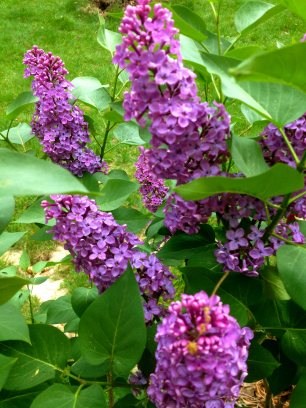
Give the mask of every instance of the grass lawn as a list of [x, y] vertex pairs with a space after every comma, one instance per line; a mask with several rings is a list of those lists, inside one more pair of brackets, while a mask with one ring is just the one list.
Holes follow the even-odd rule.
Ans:
[[[72, 79], [77, 76], [95, 76], [104, 84], [109, 83], [112, 79], [114, 68], [111, 63], [110, 55], [97, 43], [96, 38], [98, 27], [98, 18], [97, 13], [87, 0], [2, 0], [0, 6], [0, 18], [2, 35], [0, 53], [1, 64], [0, 73], [0, 110], [2, 114], [0, 118], [0, 130], [6, 129], [9, 125], [4, 113], [8, 104], [21, 92], [29, 90], [30, 86], [30, 79], [23, 79], [24, 66], [22, 64], [23, 54], [34, 44], [61, 57], [70, 73], [68, 78]], [[289, 44], [293, 41], [298, 41], [306, 30], [301, 21], [287, 11], [276, 16], [260, 26], [236, 45], [261, 44], [267, 48], [279, 44]], [[121, 167], [126, 169], [132, 174], [133, 160], [136, 156], [138, 150], [134, 147], [121, 147], [119, 151], [113, 149], [105, 159], [114, 167]], [[223, 0], [221, 20], [221, 32], [226, 33], [226, 37], [231, 37], [235, 35], [233, 20], [235, 12], [244, 0]], [[208, 29], [214, 30], [214, 24], [208, 0], [173, 0], [171, 4], [183, 4], [200, 13], [207, 23]], [[26, 238], [17, 245], [22, 248], [26, 243], [34, 259], [42, 259], [53, 247], [53, 243], [48, 242], [42, 245], [33, 243]], [[33, 199], [24, 198], [17, 201], [17, 216]], [[103, 130], [103, 123], [98, 115], [91, 111], [90, 113], [97, 121], [98, 129]], [[115, 30], [119, 20], [107, 19], [108, 27]], [[18, 120], [30, 122], [31, 113], [19, 116]], [[26, 225], [12, 225], [11, 230], [24, 230]], [[38, 141], [33, 141], [33, 149], [40, 149]], [[134, 205], [139, 204], [139, 199], [134, 197]], [[111, 139], [108, 147], [113, 146]], [[29, 227], [30, 232], [34, 227]]]

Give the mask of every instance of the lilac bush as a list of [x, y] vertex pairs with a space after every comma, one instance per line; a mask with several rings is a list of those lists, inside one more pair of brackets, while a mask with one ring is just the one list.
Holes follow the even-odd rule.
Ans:
[[[121, 36], [105, 28], [105, 20], [101, 17], [97, 41], [111, 53], [115, 66], [113, 83], [103, 85], [105, 92], [98, 125], [104, 134], [94, 134], [101, 156], [86, 146], [90, 142], [88, 126], [73, 94], [73, 85], [66, 79], [67, 71], [61, 59], [34, 46], [24, 57], [26, 77], [33, 76], [32, 91], [39, 98], [31, 125], [46, 154], [56, 165], [20, 152], [20, 139], [25, 138], [22, 148], [27, 153], [28, 128], [23, 124], [11, 127], [24, 103], [34, 99], [29, 93], [9, 106], [7, 112], [10, 123], [6, 131], [0, 132], [1, 140], [14, 150], [0, 149], [0, 250], [11, 245], [24, 233], [4, 231], [14, 211], [14, 195], [36, 194], [35, 201], [16, 222], [32, 221], [39, 229], [33, 236], [34, 240], [54, 239], [63, 244], [71, 256], [60, 262], [67, 263], [71, 258], [75, 271], [84, 271], [93, 287], [75, 288], [67, 295], [46, 302], [36, 311], [31, 298], [31, 287], [46, 280], [45, 269], [51, 264], [40, 260], [31, 266], [31, 256], [24, 250], [17, 266], [0, 270], [0, 326], [9, 328], [0, 332], [0, 402], [22, 404], [30, 408], [38, 408], [58, 403], [59, 399], [84, 405], [114, 408], [124, 406], [167, 408], [232, 408], [243, 405], [243, 383], [261, 380], [266, 390], [266, 406], [273, 406], [274, 396], [293, 389], [290, 405], [295, 408], [303, 408], [305, 381], [304, 369], [306, 358], [304, 342], [306, 300], [305, 205], [306, 114], [301, 116], [305, 95], [304, 68], [305, 38], [280, 49], [255, 54], [243, 62], [235, 58], [246, 53], [235, 44], [250, 29], [281, 9], [271, 4], [263, 13], [262, 4], [251, 2], [255, 20], [247, 27], [250, 3], [244, 3], [234, 18], [238, 36], [230, 41], [220, 35], [220, 8], [211, 3], [217, 33], [210, 33], [200, 17], [184, 6], [153, 4], [148, 0], [138, 0], [136, 5], [127, 7], [120, 28]], [[130, 177], [128, 163], [127, 172], [114, 168], [107, 174], [108, 167], [100, 157], [122, 144], [141, 144], [135, 176], [146, 211], [131, 204], [138, 186]], [[263, 131], [257, 135], [249, 134], [250, 126], [236, 134], [246, 124], [236, 107], [244, 102], [250, 109], [240, 111], [251, 124], [252, 108], [271, 123], [261, 122]], [[29, 312], [25, 320], [20, 309], [27, 299]], [[215, 95], [217, 100], [201, 101], [204, 83], [206, 98]], [[41, 218], [40, 202], [45, 212], [45, 225]], [[112, 137], [119, 139], [119, 143], [109, 146]], [[97, 118], [89, 117], [94, 129]]]
[[[146, 150], [146, 179], [175, 179], [179, 185], [198, 177], [220, 175], [232, 177], [241, 175], [230, 174], [225, 170], [224, 165], [230, 156], [228, 145], [230, 117], [221, 103], [211, 107], [206, 103], [201, 103], [197, 93], [194, 74], [183, 66], [177, 34], [169, 11], [157, 5], [152, 9], [145, 0], [134, 7], [128, 7], [120, 27], [123, 38], [122, 44], [118, 46], [114, 61], [127, 70], [131, 81], [131, 91], [124, 94], [125, 120], [135, 118], [142, 125], [150, 122], [151, 142], [152, 148]], [[225, 244], [219, 242], [216, 252], [217, 261], [223, 265], [225, 271], [241, 272], [251, 276], [258, 276], [258, 272], [264, 263], [265, 257], [274, 254], [279, 245], [267, 244], [260, 239], [247, 238], [250, 232], [238, 227], [244, 219], [250, 219], [260, 228], [260, 224], [267, 221], [266, 211], [262, 202], [251, 197], [234, 194], [225, 194], [199, 201], [187, 202], [174, 193], [168, 197], [165, 209], [165, 224], [171, 233], [181, 230], [190, 235], [199, 231], [199, 224], [207, 222], [213, 213], [217, 213], [219, 218], [238, 230], [242, 240], [234, 249], [232, 240]], [[272, 157], [272, 162], [284, 162], [293, 166], [294, 163], [282, 136], [274, 125], [269, 125], [262, 136], [261, 143], [264, 149], [265, 157]], [[300, 159], [304, 149], [303, 126], [304, 122], [302, 118], [286, 127], [286, 132], [294, 132], [296, 138], [292, 145], [297, 151]], [[157, 207], [149, 204], [148, 184], [144, 184], [142, 188], [145, 205], [156, 211]], [[294, 204], [301, 216], [301, 208], [305, 207], [303, 198]], [[139, 170], [136, 176], [141, 183], [145, 183], [145, 177], [139, 177]], [[138, 164], [144, 162], [144, 158], [141, 154]], [[260, 232], [261, 238], [264, 234], [263, 227]], [[282, 236], [285, 240], [288, 236], [285, 232]], [[272, 242], [278, 242], [274, 236]], [[272, 208], [271, 215], [276, 212]], [[234, 230], [228, 234], [236, 234]]]

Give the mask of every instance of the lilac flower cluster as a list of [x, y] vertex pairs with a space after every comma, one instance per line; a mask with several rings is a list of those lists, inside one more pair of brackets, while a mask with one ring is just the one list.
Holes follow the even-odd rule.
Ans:
[[99, 171], [107, 172], [107, 166], [93, 151], [86, 147], [86, 143], [90, 142], [88, 130], [88, 125], [84, 120], [83, 112], [76, 106], [69, 103], [69, 99], [73, 98], [70, 92], [74, 86], [64, 78], [68, 73], [61, 59], [34, 46], [34, 47], [25, 54], [23, 62], [27, 67], [25, 70], [25, 77], [34, 76], [32, 87], [35, 96], [39, 97], [31, 125], [33, 133], [38, 137], [41, 142], [44, 151], [50, 157], [52, 161], [59, 164], [70, 171], [74, 174], [81, 177], [84, 172], [93, 173]]
[[164, 315], [164, 309], [159, 303], [160, 299], [166, 300], [174, 297], [175, 292], [171, 280], [173, 276], [167, 267], [162, 264], [154, 254], [148, 255], [134, 247], [142, 242], [133, 234], [126, 231], [126, 226], [119, 225], [110, 213], [101, 212], [94, 201], [85, 196], [55, 195], [50, 197], [54, 202], [43, 201], [42, 206], [45, 211], [46, 220], [56, 219], [56, 225], [49, 230], [54, 234], [54, 239], [65, 242], [65, 248], [71, 253], [77, 271], [84, 271], [102, 293], [123, 274], [127, 267], [129, 262], [136, 271], [136, 279], [144, 299], [144, 309], [146, 322], [150, 322], [157, 316]]
[[[260, 143], [263, 149], [263, 153], [265, 158], [268, 163], [273, 164], [280, 162], [287, 164], [292, 167], [296, 167], [296, 164], [280, 132], [275, 125], [269, 124], [264, 130], [261, 136]], [[284, 127], [284, 131], [288, 138], [299, 159], [301, 159], [306, 149], [306, 113], [304, 115], [293, 122], [288, 124]], [[288, 209], [288, 216], [291, 214], [299, 218], [306, 219], [306, 196], [303, 196], [292, 204]]]
[[[201, 102], [198, 96], [194, 73], [183, 66], [180, 46], [171, 13], [159, 4], [149, 7], [149, 0], [139, 0], [137, 6], [128, 6], [120, 27], [123, 37], [122, 44], [117, 47], [114, 62], [128, 71], [132, 85], [130, 92], [126, 92], [124, 104], [126, 121], [135, 118], [141, 126], [148, 123], [152, 138], [150, 142], [152, 146], [138, 161], [138, 168], [146, 168], [142, 177], [137, 174], [138, 179], [145, 183], [150, 178], [167, 179], [175, 179], [179, 185], [199, 177], [223, 175], [229, 177], [241, 176], [224, 171], [225, 163], [229, 157], [227, 142], [229, 135], [230, 118], [223, 105], [217, 104], [213, 107]], [[262, 226], [267, 220], [266, 209], [261, 201], [250, 196], [229, 193], [210, 197], [202, 201], [188, 202], [173, 193], [168, 197], [165, 208], [165, 224], [172, 234], [178, 229], [188, 234], [198, 233], [200, 223], [207, 222], [214, 212], [227, 230], [227, 243], [219, 242], [216, 257], [226, 270], [241, 272], [251, 276], [256, 276], [266, 257], [275, 252], [281, 241], [277, 237], [273, 237], [267, 242], [263, 242], [264, 231]], [[290, 165], [295, 165], [290, 153], [281, 135], [273, 125], [269, 125], [263, 134], [262, 145], [266, 159], [271, 163], [282, 161]], [[293, 123], [286, 126], [285, 130], [300, 158], [305, 148], [305, 116]], [[281, 223], [274, 232], [284, 238], [289, 237], [302, 243], [297, 224], [290, 224], [284, 228]], [[294, 215], [306, 217], [306, 198], [304, 197], [294, 203]], [[145, 184], [143, 190], [150, 200], [149, 189]], [[276, 210], [272, 209], [269, 216], [273, 216]], [[275, 197], [274, 202], [279, 203]]]
[[156, 177], [151, 171], [148, 161], [148, 157], [149, 150], [139, 147], [140, 155], [135, 165], [137, 170], [136, 171], [135, 176], [141, 185], [139, 192], [141, 193], [145, 207], [150, 211], [154, 213], [163, 202], [163, 200], [166, 196], [169, 189], [165, 185], [163, 179]]
[[148, 396], [158, 408], [233, 408], [238, 397], [240, 388], [244, 379], [247, 375], [247, 364], [248, 350], [253, 334], [249, 327], [241, 328], [235, 319], [229, 315], [229, 306], [222, 304], [219, 297], [215, 295], [209, 297], [204, 291], [193, 295], [182, 295], [181, 301], [173, 302], [168, 309], [169, 313], [158, 327], [155, 340], [158, 344], [156, 354], [157, 365], [155, 371], [150, 377], [150, 384], [148, 388]]
[[274, 254], [274, 249], [269, 245], [265, 245], [261, 238], [263, 237], [264, 231], [259, 229], [254, 225], [251, 226], [251, 231], [247, 234], [243, 228], [231, 229], [226, 232], [227, 243], [223, 244], [219, 243], [219, 247], [215, 253], [218, 262], [224, 265], [224, 269], [226, 270], [244, 273], [249, 276], [258, 276], [258, 271], [264, 263], [265, 257]]
[[[198, 96], [194, 73], [183, 66], [180, 51], [180, 45], [176, 37], [178, 30], [174, 28], [174, 24], [171, 13], [159, 4], [154, 5], [153, 9], [148, 5], [149, 1], [139, 1], [137, 6], [128, 6], [120, 27], [120, 31], [123, 35], [122, 44], [117, 47], [114, 62], [127, 69], [132, 84], [130, 92], [126, 92], [124, 104], [126, 121], [135, 118], [143, 126], [150, 120], [151, 143], [152, 147], [145, 154], [151, 171], [157, 178], [174, 179], [180, 184], [200, 176], [220, 174], [219, 165], [225, 162], [228, 156], [228, 151], [226, 141], [229, 135], [229, 126], [230, 118], [223, 105], [217, 103], [213, 108], [206, 103], [201, 103]], [[197, 214], [185, 214], [186, 207], [181, 200], [177, 200], [177, 196], [173, 196], [169, 202], [176, 202], [175, 217], [170, 215], [171, 221], [167, 221], [169, 206], [166, 210], [166, 221], [172, 230], [179, 229], [184, 229], [188, 215], [190, 224], [187, 230], [192, 231], [196, 229], [196, 225], [202, 220], [203, 209], [197, 204], [199, 210]]]

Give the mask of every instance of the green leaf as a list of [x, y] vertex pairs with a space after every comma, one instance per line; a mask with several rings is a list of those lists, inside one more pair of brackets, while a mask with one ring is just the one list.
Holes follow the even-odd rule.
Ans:
[[27, 325], [24, 318], [19, 310], [14, 306], [8, 303], [0, 305], [0, 341], [15, 340], [19, 340], [23, 342], [30, 342], [29, 333]]
[[0, 305], [7, 302], [11, 297], [15, 295], [18, 291], [20, 289], [25, 285], [29, 284], [31, 282], [26, 279], [20, 278], [18, 277], [20, 276], [9, 276], [5, 277], [2, 275], [0, 275]]
[[256, 304], [252, 309], [256, 319], [257, 323], [267, 330], [275, 330], [279, 333], [283, 334], [283, 330], [296, 330], [296, 328], [306, 334], [306, 328], [304, 328], [306, 322], [306, 318], [304, 318], [303, 310], [291, 300], [287, 301], [275, 299], [268, 299], [265, 297], [262, 301]]
[[11, 196], [0, 196], [0, 233], [3, 231], [10, 221], [14, 213], [15, 205], [15, 201], [13, 197]]
[[284, 245], [278, 249], [277, 254], [277, 264], [280, 276], [288, 293], [296, 303], [306, 310], [306, 248], [297, 246], [288, 245]]
[[190, 65], [205, 78], [206, 81], [210, 81], [210, 76], [203, 62], [201, 51], [203, 51], [203, 47], [196, 41], [184, 35], [180, 35], [180, 39], [181, 49], [182, 56], [185, 62]]
[[20, 268], [24, 271], [28, 271], [27, 270], [31, 264], [31, 261], [29, 256], [27, 252], [24, 250], [20, 258], [19, 263]]
[[130, 145], [141, 145], [145, 144], [145, 141], [141, 139], [140, 135], [139, 134], [139, 126], [132, 122], [128, 122], [130, 123], [122, 123], [115, 127], [113, 131], [113, 135], [121, 142], [119, 143]]
[[[4, 268], [0, 270], [0, 278], [5, 277], [11, 277], [16, 276], [18, 270], [16, 266], [10, 266], [5, 268]], [[3, 296], [3, 292], [1, 293], [1, 284], [0, 286], [0, 292], [1, 296], [0, 297], [1, 300]]]
[[101, 196], [97, 197], [96, 201], [99, 205], [99, 206], [102, 211], [111, 211], [121, 206], [133, 192], [137, 191], [139, 187], [138, 183], [135, 183], [127, 180], [121, 179], [109, 179], [105, 184], [101, 192]]
[[216, 261], [216, 258], [214, 254], [217, 248], [216, 242], [211, 244], [205, 245], [199, 253], [194, 253], [190, 259], [188, 259], [188, 267], [202, 267], [208, 269], [219, 269], [221, 265]]
[[12, 195], [16, 196], [29, 195], [33, 195], [56, 194], [72, 192], [87, 192], [87, 190], [70, 172], [63, 168], [50, 162], [38, 159], [29, 155], [11, 151], [0, 147], [0, 195]]
[[100, 112], [108, 108], [111, 101], [111, 98], [107, 91], [103, 88], [99, 88], [91, 92], [89, 92], [85, 95], [79, 96], [81, 97], [77, 98], [86, 104], [95, 108]]
[[117, 45], [121, 44], [122, 38], [120, 34], [116, 32], [109, 30], [105, 28], [105, 22], [104, 18], [100, 15], [99, 16], [100, 25], [97, 36], [97, 40], [99, 44], [113, 55], [116, 49]]
[[17, 359], [16, 363], [11, 370], [4, 389], [17, 391], [32, 388], [48, 380], [54, 379], [56, 371], [64, 369], [70, 354], [70, 344], [68, 338], [61, 332], [53, 326], [41, 325], [32, 325], [29, 326], [31, 345], [21, 342], [14, 342], [3, 344], [1, 348], [2, 353]]
[[280, 83], [258, 82], [242, 81], [238, 83], [234, 78], [228, 74], [229, 70], [237, 66], [237, 60], [222, 56], [198, 52], [196, 56], [192, 55], [185, 58], [197, 67], [200, 66], [204, 67], [207, 71], [220, 77], [222, 85], [222, 90], [225, 96], [233, 99], [237, 99], [252, 108], [262, 116], [268, 120], [272, 120], [276, 123], [281, 126], [293, 121], [302, 115], [306, 110], [306, 94], [299, 90]]
[[7, 107], [6, 114], [7, 115], [9, 119], [14, 119], [22, 112], [34, 103], [38, 101], [40, 99], [34, 96], [33, 96], [32, 92], [28, 91], [29, 92], [24, 92], [20, 93], [14, 101]]
[[[213, 177], [203, 177], [192, 181], [186, 184], [175, 188], [175, 191], [186, 200], [200, 200], [216, 194], [227, 192], [245, 194], [258, 198], [264, 201], [272, 197], [290, 193], [303, 188], [304, 183], [302, 175], [292, 168], [286, 165], [278, 163], [272, 167], [266, 172], [256, 176], [245, 178], [230, 178], [217, 176]], [[282, 183], [284, 179], [287, 183]]]
[[23, 223], [28, 224], [32, 223], [45, 224], [45, 216], [44, 211], [41, 205], [42, 200], [41, 198], [37, 200], [27, 208], [15, 222], [16, 223]]
[[47, 307], [47, 315], [46, 324], [53, 324], [66, 323], [71, 321], [77, 317], [72, 307], [71, 300], [71, 296], [67, 295], [58, 298], [54, 300], [50, 300], [42, 304], [43, 308]]
[[[9, 133], [9, 141], [12, 143], [20, 145], [24, 145], [27, 141], [31, 140], [34, 136], [32, 132], [32, 128], [26, 123], [19, 123], [16, 127], [10, 128]], [[7, 136], [8, 130], [7, 130], [0, 132], [6, 136]]]
[[244, 33], [254, 28], [258, 25], [262, 23], [285, 9], [281, 6], [272, 4], [256, 0], [258, 1], [248, 1], [242, 4], [242, 5], [238, 10], [235, 15], [235, 20], [234, 18], [236, 28], [239, 33]]
[[[211, 270], [208, 270], [202, 267], [187, 267], [179, 269], [183, 272], [187, 287], [187, 293], [194, 294], [202, 290], [208, 293], [212, 292], [216, 285], [218, 281], [224, 274], [223, 272], [214, 274]], [[241, 326], [245, 326], [249, 321], [252, 314], [247, 306], [240, 300], [231, 294], [232, 293], [222, 287], [218, 289], [218, 293], [223, 303], [230, 305], [231, 315], [235, 317]]]
[[292, 87], [297, 88], [304, 92], [306, 91], [306, 77], [305, 79], [306, 61], [305, 55], [306, 53], [306, 43], [298, 43], [289, 46], [274, 50], [261, 53], [250, 58], [231, 70], [231, 72], [238, 80], [242, 80], [264, 82], [274, 82], [283, 84]]
[[[129, 394], [122, 398], [117, 401], [114, 407], [115, 408], [135, 408], [137, 405], [137, 401], [138, 401], [133, 395]], [[148, 404], [147, 407], [148, 408], [149, 408]]]
[[179, 29], [181, 34], [187, 35], [189, 37], [200, 42], [204, 41], [208, 37], [205, 33], [205, 23], [203, 19], [198, 15], [192, 11], [187, 7], [179, 5], [175, 5], [171, 7], [168, 4], [166, 7], [171, 10], [175, 24], [175, 27]]
[[3, 232], [0, 236], [0, 256], [4, 254], [7, 250], [17, 242], [24, 236], [25, 232]]
[[78, 77], [74, 78], [71, 82], [72, 83], [74, 87], [72, 91], [72, 94], [77, 98], [98, 89], [102, 87], [106, 87], [105, 85], [103, 86], [99, 79], [94, 77], [82, 76], [83, 77]]
[[41, 390], [36, 388], [35, 390], [31, 390], [23, 392], [15, 392], [17, 391], [9, 392], [5, 392], [0, 394], [0, 407], [3, 408], [29, 408], [30, 405], [34, 398], [39, 394]]
[[73, 290], [71, 298], [71, 304], [75, 313], [80, 317], [82, 316], [85, 311], [97, 297], [98, 295], [98, 291], [96, 287], [90, 288], [80, 287]]
[[161, 249], [157, 254], [158, 258], [164, 260], [171, 259], [180, 260], [191, 259], [195, 256], [202, 253], [205, 248], [207, 244], [214, 243], [215, 239], [214, 231], [210, 225], [206, 224], [201, 226], [201, 230], [200, 233], [191, 235], [182, 233], [177, 234], [173, 236], [163, 245]]
[[45, 241], [52, 240], [53, 234], [48, 232], [50, 231], [50, 226], [44, 226], [36, 231], [30, 238], [31, 240], [42, 241], [40, 242]]
[[134, 233], [138, 233], [144, 229], [148, 224], [150, 220], [149, 216], [142, 213], [135, 209], [131, 208], [128, 208], [122, 207], [113, 211], [112, 213], [116, 221], [120, 224], [128, 225], [127, 226], [127, 230]]
[[242, 102], [251, 107], [266, 118], [271, 119], [270, 115], [261, 104], [261, 101], [257, 99], [256, 100], [243, 89], [234, 78], [228, 74], [229, 69], [236, 67], [239, 63], [236, 59], [202, 52], [198, 51], [196, 54], [196, 51], [190, 47], [187, 55], [183, 56], [185, 60], [186, 60], [197, 66], [203, 66], [209, 73], [218, 75], [221, 80], [222, 90], [225, 96], [233, 99], [237, 99]]
[[107, 372], [108, 366], [107, 364], [96, 365], [92, 365], [88, 363], [85, 359], [81, 357], [81, 358], [74, 363], [71, 368], [71, 371], [76, 375], [81, 377], [82, 378], [98, 378], [103, 376], [108, 373]]
[[280, 0], [281, 3], [291, 11], [301, 17], [305, 20], [306, 20], [306, 3], [302, 0]]
[[263, 268], [261, 272], [261, 277], [263, 278], [264, 284], [264, 288], [266, 297], [269, 298], [281, 300], [287, 300], [291, 299], [287, 292], [282, 281], [279, 276], [277, 268], [276, 268], [272, 266], [268, 266]]
[[268, 120], [264, 118], [255, 111], [247, 106], [248, 105], [241, 105], [241, 111], [246, 119], [249, 123], [251, 125], [252, 125], [257, 122], [267, 121]]
[[274, 395], [277, 395], [284, 391], [288, 390], [292, 384], [296, 382], [295, 380], [297, 369], [296, 365], [290, 360], [285, 356], [280, 347], [279, 342], [276, 343], [273, 339], [272, 341], [275, 345], [276, 350], [278, 358], [281, 364], [280, 366], [273, 371], [272, 375], [267, 378], [268, 383], [271, 390]]
[[276, 368], [280, 366], [280, 364], [267, 349], [257, 343], [253, 341], [249, 350], [249, 356], [247, 361], [248, 369], [248, 375], [245, 381], [248, 382], [252, 382], [260, 380], [267, 377], [271, 375]]
[[54, 384], [42, 392], [35, 398], [30, 407], [31, 408], [54, 408], [55, 406], [58, 408], [107, 408], [105, 396], [103, 389], [99, 386], [95, 384], [83, 390], [79, 388], [74, 394], [68, 386], [61, 384]]
[[[17, 359], [0, 354], [0, 391], [1, 391], [6, 381], [10, 371], [17, 360]], [[1, 399], [0, 401], [0, 407], [1, 405]]]
[[89, 363], [97, 365], [107, 362], [110, 370], [119, 376], [127, 376], [132, 368], [136, 365], [140, 358], [144, 349], [146, 342], [146, 334], [141, 297], [139, 291], [133, 272], [129, 269], [125, 273], [87, 308], [81, 319], [79, 331], [79, 337], [82, 354]]
[[263, 49], [256, 45], [249, 45], [243, 47], [235, 48], [227, 52], [226, 55], [228, 57], [243, 61], [244, 60], [256, 54], [263, 52]]
[[[269, 112], [269, 116], [265, 116], [262, 112], [258, 112], [267, 118], [271, 117], [274, 123], [281, 127], [299, 118], [306, 110], [306, 94], [299, 90], [280, 83], [256, 82], [241, 81], [239, 84], [241, 88], [247, 92], [253, 99], [259, 102], [266, 112]], [[257, 110], [254, 106], [250, 105], [253, 109]]]
[[[291, 395], [290, 402], [290, 407], [293, 408], [303, 408], [305, 407], [306, 395], [306, 373], [304, 373], [299, 380]], [[305, 20], [306, 18], [306, 7], [305, 9]]]
[[124, 121], [124, 119], [122, 115], [117, 112], [113, 110], [109, 111], [108, 111], [103, 114], [104, 119], [105, 119], [112, 122], [117, 123], [123, 123]]
[[292, 329], [286, 331], [286, 332], [282, 337], [281, 342], [282, 348], [287, 357], [293, 361], [298, 365], [306, 366], [306, 329], [301, 329], [297, 328], [297, 329], [292, 328]]
[[76, 87], [72, 91], [72, 93], [75, 97], [88, 105], [93, 107], [100, 111], [107, 109], [111, 101], [111, 98], [109, 94], [97, 78], [91, 77], [76, 77], [71, 83]]
[[231, 151], [233, 159], [235, 163], [238, 168], [245, 176], [249, 177], [258, 175], [267, 171], [269, 167], [265, 161], [259, 143], [251, 139], [244, 137], [240, 137], [233, 134], [232, 137]]

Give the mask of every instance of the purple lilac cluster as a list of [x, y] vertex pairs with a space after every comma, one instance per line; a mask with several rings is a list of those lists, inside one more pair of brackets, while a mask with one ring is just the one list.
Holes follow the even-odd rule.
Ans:
[[226, 270], [244, 273], [249, 276], [258, 276], [258, 271], [264, 263], [265, 257], [274, 254], [274, 249], [269, 245], [265, 245], [262, 239], [265, 230], [260, 230], [254, 225], [252, 225], [248, 234], [243, 228], [229, 229], [226, 233], [226, 238], [229, 240], [224, 244], [219, 243], [219, 248], [215, 251], [216, 258], [219, 263], [224, 265], [224, 269]]
[[[218, 249], [214, 252], [218, 262], [224, 266], [224, 270], [243, 273], [249, 276], [258, 276], [260, 268], [264, 265], [265, 257], [275, 254], [277, 250], [285, 242], [271, 235], [268, 242], [263, 242], [264, 228], [260, 225], [267, 220], [264, 203], [253, 197], [243, 195], [226, 193], [220, 196], [213, 204], [214, 211], [221, 217], [226, 226], [227, 231], [226, 233], [227, 243], [218, 242]], [[295, 222], [288, 224], [282, 220], [275, 229], [275, 233], [283, 238], [292, 240], [297, 243], [304, 243], [304, 236], [300, 233], [298, 223]], [[275, 215], [276, 209], [270, 210], [271, 216]], [[243, 228], [241, 224], [245, 224]]]
[[[170, 11], [157, 4], [152, 8], [148, 5], [149, 1], [138, 1], [138, 6], [128, 6], [119, 29], [123, 36], [122, 44], [117, 47], [114, 62], [128, 71], [132, 85], [130, 92], [126, 92], [124, 97], [125, 119], [129, 120], [135, 117], [142, 126], [150, 121], [151, 144], [152, 148], [147, 151], [146, 157], [150, 170], [155, 177], [165, 179], [175, 179], [180, 184], [200, 176], [220, 174], [220, 164], [225, 162], [228, 156], [226, 140], [229, 136], [230, 118], [223, 105], [215, 103], [213, 108], [206, 103], [201, 103], [197, 93], [194, 73], [183, 66], [179, 42], [176, 37], [178, 32], [174, 25]], [[174, 211], [169, 204], [166, 208], [166, 225], [172, 230], [181, 229], [186, 232], [196, 230], [198, 223], [206, 220], [206, 209], [203, 220], [202, 216], [203, 210], [201, 203], [196, 204], [197, 214], [186, 213], [187, 205], [174, 194], [168, 202], [175, 205]]]
[[157, 258], [154, 254], [148, 255], [134, 247], [142, 242], [133, 234], [126, 231], [126, 226], [118, 224], [110, 213], [101, 212], [94, 201], [85, 196], [55, 195], [50, 197], [54, 202], [43, 201], [42, 206], [45, 211], [46, 221], [53, 219], [57, 220], [55, 226], [51, 228], [50, 232], [54, 233], [54, 239], [65, 242], [65, 248], [71, 253], [77, 271], [84, 271], [102, 293], [123, 274], [127, 267], [129, 262], [136, 272], [136, 279], [144, 299], [144, 309], [146, 322], [150, 322], [156, 317], [164, 315], [164, 309], [159, 303], [160, 299], [166, 300], [174, 297], [175, 292], [172, 282], [173, 275]]
[[[135, 118], [142, 125], [149, 123], [149, 129], [152, 135], [151, 143], [152, 148], [146, 151], [145, 159], [146, 173], [151, 172], [153, 177], [165, 179], [175, 179], [179, 185], [198, 177], [221, 175], [231, 177], [239, 177], [221, 170], [229, 156], [227, 141], [229, 134], [230, 118], [223, 105], [217, 104], [213, 107], [201, 102], [198, 96], [194, 73], [183, 66], [179, 43], [177, 39], [178, 30], [175, 29], [171, 13], [158, 4], [151, 8], [147, 0], [139, 0], [137, 5], [128, 7], [120, 27], [123, 38], [122, 44], [118, 46], [114, 61], [127, 70], [132, 84], [130, 92], [126, 92], [124, 105], [126, 121]], [[266, 257], [275, 252], [281, 241], [275, 237], [264, 243], [262, 239], [264, 232], [261, 226], [267, 219], [265, 208], [261, 201], [249, 196], [234, 194], [223, 194], [194, 202], [188, 202], [173, 193], [168, 199], [164, 209], [166, 226], [173, 234], [178, 229], [190, 234], [198, 232], [200, 223], [207, 222], [213, 212], [228, 230], [225, 244], [219, 242], [216, 254], [217, 260], [228, 270], [245, 273], [251, 276], [256, 276]], [[263, 138], [262, 144], [266, 157], [272, 154], [271, 149], [275, 148], [275, 161], [283, 161], [294, 166], [289, 152], [280, 134], [275, 134], [276, 128], [269, 124], [270, 135]], [[300, 156], [304, 150], [304, 117], [285, 128], [289, 136], [294, 136], [297, 142], [293, 144]], [[280, 224], [275, 232], [285, 238], [290, 237], [297, 242], [302, 242], [295, 223], [284, 228]], [[295, 213], [300, 216], [306, 208], [303, 197], [295, 203]], [[138, 165], [145, 160], [142, 156]], [[252, 225], [251, 229], [243, 225]]]
[[229, 306], [222, 304], [219, 297], [215, 295], [210, 297], [204, 292], [200, 292], [194, 295], [182, 295], [181, 301], [173, 302], [168, 309], [168, 314], [159, 325], [155, 339], [158, 344], [156, 354], [157, 365], [155, 371], [150, 377], [150, 384], [148, 388], [148, 396], [158, 408], [233, 408], [238, 397], [240, 388], [247, 374], [247, 364], [248, 350], [253, 334], [249, 327], [241, 328], [235, 319], [229, 315]]
[[135, 164], [136, 168], [135, 176], [141, 185], [139, 192], [141, 193], [145, 207], [152, 212], [156, 212], [166, 196], [169, 189], [165, 185], [163, 179], [156, 177], [154, 173], [152, 173], [150, 166], [148, 162], [148, 158], [149, 150], [142, 147], [140, 147], [140, 156]]
[[[275, 125], [269, 124], [264, 130], [261, 136], [260, 143], [263, 149], [263, 153], [265, 158], [268, 163], [273, 164], [280, 162], [284, 163], [292, 167], [296, 167], [296, 164], [280, 132]], [[284, 130], [299, 159], [301, 159], [306, 149], [306, 114], [294, 121], [294, 122], [287, 124], [284, 128]], [[292, 215], [306, 220], [306, 196], [303, 196], [292, 204], [288, 209], [288, 216]]]
[[33, 133], [38, 137], [41, 142], [44, 151], [50, 157], [52, 161], [59, 164], [70, 171], [74, 174], [81, 177], [84, 172], [94, 173], [100, 171], [107, 172], [107, 166], [93, 151], [86, 147], [86, 143], [90, 142], [88, 130], [88, 125], [84, 120], [83, 112], [76, 106], [69, 103], [69, 99], [73, 98], [70, 92], [74, 86], [64, 78], [69, 73], [65, 68], [62, 60], [58, 57], [54, 56], [51, 52], [47, 53], [35, 46], [25, 54], [23, 62], [27, 67], [25, 70], [25, 77], [33, 76], [32, 88], [35, 96], [39, 97], [39, 102], [36, 103], [36, 108], [31, 125]]

